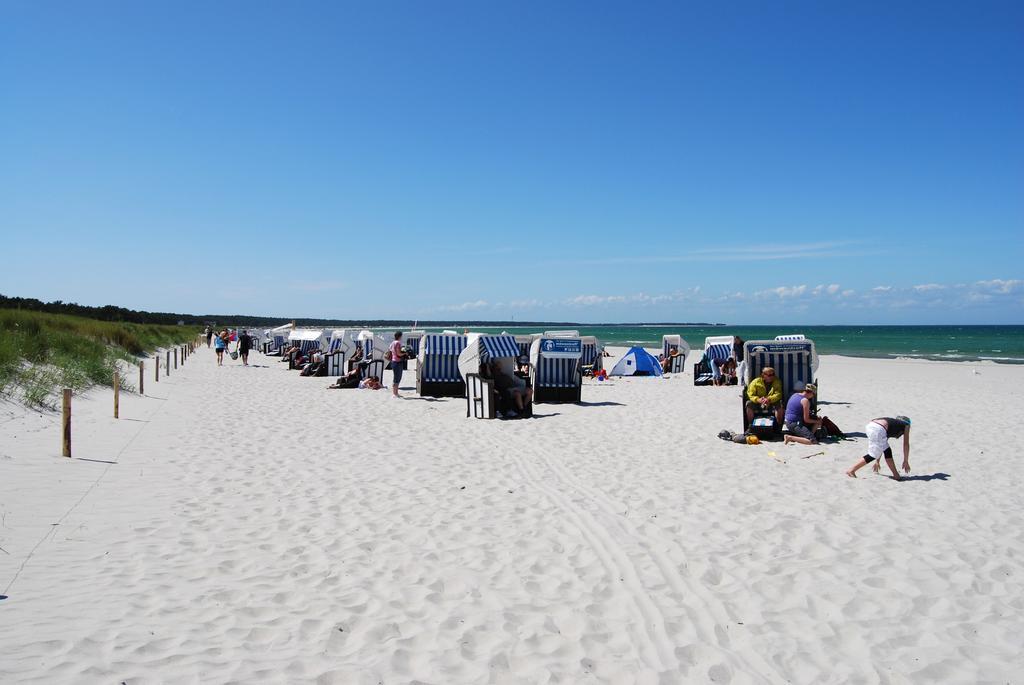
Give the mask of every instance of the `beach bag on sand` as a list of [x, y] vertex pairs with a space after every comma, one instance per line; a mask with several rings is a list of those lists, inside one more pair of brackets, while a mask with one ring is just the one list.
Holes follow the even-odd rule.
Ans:
[[738, 444], [747, 444], [747, 435], [744, 433], [737, 433], [727, 430], [723, 430], [718, 433], [718, 438]]
[[230, 355], [233, 360], [236, 360], [238, 357], [238, 352], [236, 351], [232, 351], [231, 350]]
[[834, 422], [831, 421], [827, 416], [823, 416], [821, 426], [826, 432], [828, 436], [843, 438], [845, 435]]

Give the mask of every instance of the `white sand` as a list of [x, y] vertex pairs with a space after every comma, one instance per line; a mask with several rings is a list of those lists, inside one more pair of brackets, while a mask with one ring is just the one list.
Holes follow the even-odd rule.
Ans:
[[843, 473], [865, 450], [866, 439], [824, 446], [734, 445], [715, 438], [721, 428], [740, 428], [738, 389], [693, 386], [690, 373], [668, 379], [620, 379], [584, 387], [584, 405], [538, 405], [533, 421], [478, 421], [465, 418], [465, 400], [391, 400], [386, 391], [326, 391], [327, 379], [300, 378], [277, 361], [255, 355], [256, 368], [215, 367], [213, 351], [203, 350], [159, 385], [147, 378], [147, 397], [122, 395], [122, 420], [110, 418], [110, 392], [101, 390], [74, 400], [74, 460], [59, 457], [59, 417], [0, 404], [0, 595], [0, 682], [630, 683], [733, 682], [805, 683], [1020, 682], [1024, 667], [1024, 506], [1021, 471], [1024, 366], [823, 358], [819, 372], [823, 409], [845, 431], [860, 432], [871, 417], [903, 413], [914, 418], [911, 464], [918, 479], [899, 483], [865, 469], [856, 481]]

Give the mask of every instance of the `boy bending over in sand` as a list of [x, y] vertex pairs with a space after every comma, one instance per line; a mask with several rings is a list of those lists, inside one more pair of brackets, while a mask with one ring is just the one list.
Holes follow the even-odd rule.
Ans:
[[905, 473], [909, 473], [910, 434], [911, 422], [910, 418], [901, 415], [894, 418], [877, 418], [868, 423], [865, 430], [868, 438], [868, 453], [850, 468], [845, 475], [856, 478], [856, 472], [871, 461], [876, 461], [872, 469], [877, 473], [880, 469], [880, 464], [878, 460], [883, 454], [895, 480], [902, 480], [895, 466], [892, 450], [888, 444], [888, 438], [894, 438], [903, 437], [903, 450], [904, 458], [902, 466]]

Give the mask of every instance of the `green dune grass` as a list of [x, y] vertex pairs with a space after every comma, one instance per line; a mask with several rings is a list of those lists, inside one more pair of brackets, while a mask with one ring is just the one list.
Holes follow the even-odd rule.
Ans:
[[158, 348], [182, 343], [194, 339], [199, 330], [194, 327], [106, 322], [74, 316], [22, 310], [0, 309], [0, 396], [22, 401], [29, 406], [52, 407], [56, 389], [69, 387], [78, 392], [96, 384], [111, 384], [117, 360], [132, 361]]

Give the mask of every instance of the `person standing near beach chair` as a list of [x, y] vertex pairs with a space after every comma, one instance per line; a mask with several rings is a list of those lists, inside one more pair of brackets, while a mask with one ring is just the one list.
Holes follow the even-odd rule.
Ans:
[[405, 354], [402, 348], [402, 332], [399, 331], [394, 333], [394, 339], [389, 348], [388, 355], [391, 365], [393, 376], [392, 392], [394, 397], [399, 397], [399, 386], [402, 376], [404, 364]]
[[855, 479], [858, 470], [874, 460], [873, 470], [877, 473], [880, 469], [880, 459], [883, 455], [895, 481], [903, 480], [896, 468], [892, 450], [888, 443], [889, 438], [903, 437], [903, 451], [904, 457], [902, 467], [905, 473], [910, 473], [909, 455], [910, 451], [910, 437], [911, 419], [906, 416], [900, 415], [893, 418], [889, 417], [872, 419], [865, 428], [868, 440], [868, 453], [850, 468], [845, 474]]
[[211, 341], [213, 334], [213, 330], [208, 324], [205, 329], [206, 343], [209, 349], [211, 345]]

